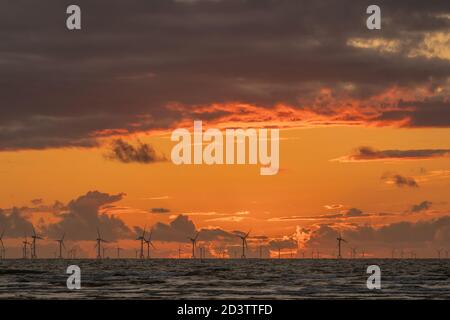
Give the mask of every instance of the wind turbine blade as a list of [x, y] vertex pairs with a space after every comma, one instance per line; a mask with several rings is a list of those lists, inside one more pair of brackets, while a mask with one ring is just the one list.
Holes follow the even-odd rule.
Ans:
[[197, 240], [198, 237], [200, 232], [197, 232], [196, 236], [195, 236], [194, 240]]
[[64, 232], [62, 237], [61, 240], [62, 242], [64, 240], [65, 236], [65, 232]]
[[100, 232], [98, 226], [97, 228], [97, 232], [98, 238], [102, 238], [100, 236]]
[[150, 244], [155, 250], [156, 248], [151, 241]]

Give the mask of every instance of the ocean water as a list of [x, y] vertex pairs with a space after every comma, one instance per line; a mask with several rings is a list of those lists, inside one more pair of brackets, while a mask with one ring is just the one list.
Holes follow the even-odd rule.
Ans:
[[[450, 260], [444, 259], [415, 260], [411, 259], [348, 259], [339, 260], [325, 259], [272, 259], [268, 260], [248, 259], [224, 259], [194, 260], [158, 259], [142, 260], [129, 259], [115, 260], [43, 260], [0, 260], [0, 299], [381, 299], [450, 299]], [[366, 270], [368, 265], [380, 265], [382, 290], [368, 290], [366, 286], [367, 275]], [[73, 263], [81, 268], [81, 290], [68, 290], [66, 284], [67, 277], [66, 268]]]

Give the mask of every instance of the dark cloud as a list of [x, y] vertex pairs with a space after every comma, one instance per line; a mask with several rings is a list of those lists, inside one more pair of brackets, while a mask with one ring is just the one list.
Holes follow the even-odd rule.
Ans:
[[367, 217], [380, 217], [394, 215], [391, 213], [366, 213], [361, 210], [357, 208], [351, 208], [347, 210], [337, 213], [326, 214], [310, 216], [290, 216], [274, 218], [269, 219], [268, 221], [274, 221], [278, 222], [289, 221], [298, 221], [333, 220], [340, 220], [356, 218]]
[[43, 203], [43, 199], [39, 198], [37, 199], [32, 199], [30, 202], [34, 205], [39, 205]]
[[347, 241], [347, 246], [359, 246], [383, 248], [386, 247], [408, 246], [413, 247], [432, 247], [436, 245], [446, 246], [450, 245], [450, 216], [445, 216], [440, 218], [415, 222], [399, 222], [386, 225], [377, 228], [369, 225], [360, 225], [344, 230], [340, 230], [330, 225], [321, 225], [316, 230], [312, 231], [310, 239], [306, 242], [306, 246], [311, 247], [336, 247], [336, 239], [340, 232]]
[[160, 207], [162, 208], [151, 208], [151, 212], [154, 213], [158, 213], [162, 214], [165, 213], [169, 213], [170, 211], [170, 209], [164, 208]]
[[188, 216], [180, 215], [168, 224], [160, 222], [156, 223], [152, 228], [153, 232], [152, 238], [159, 241], [174, 242], [187, 242], [189, 241], [188, 237], [194, 237], [197, 232], [196, 228], [193, 222], [189, 218]]
[[106, 157], [112, 160], [116, 160], [123, 163], [142, 163], [146, 164], [161, 161], [166, 161], [165, 156], [158, 154], [152, 146], [148, 144], [138, 141], [136, 145], [133, 145], [121, 139], [115, 139], [111, 144], [110, 150]]
[[292, 249], [296, 249], [297, 247], [297, 242], [295, 239], [291, 238], [285, 238], [281, 239], [273, 239], [269, 241], [269, 246], [270, 250], [275, 250]]
[[353, 154], [343, 157], [337, 159], [335, 160], [346, 162], [366, 161], [387, 160], [410, 160], [425, 159], [443, 157], [450, 157], [450, 149], [427, 149], [405, 150], [377, 150], [371, 147], [363, 146], [355, 150]]
[[20, 208], [15, 207], [10, 210], [0, 209], [0, 234], [3, 230], [5, 233], [5, 237], [15, 238], [19, 237], [23, 237], [26, 235], [31, 236], [33, 228], [32, 224], [28, 221], [27, 217]]
[[415, 205], [412, 206], [410, 210], [411, 212], [415, 213], [430, 209], [431, 208], [432, 202], [428, 201], [424, 201], [419, 204]]
[[[368, 32], [365, 26], [366, 8], [371, 1], [291, 0], [283, 1], [261, 0], [194, 1], [152, 0], [109, 1], [107, 7], [99, 0], [79, 0], [83, 15], [83, 30], [69, 33], [65, 26], [67, 1], [51, 0], [43, 2], [36, 9], [32, 0], [2, 1], [0, 7], [0, 59], [2, 67], [0, 99], [4, 107], [0, 108], [0, 150], [37, 149], [56, 147], [97, 147], [96, 137], [113, 134], [172, 127], [182, 118], [216, 119], [227, 114], [240, 115], [239, 110], [197, 111], [195, 107], [215, 103], [241, 102], [257, 105], [267, 110], [281, 103], [292, 105], [297, 111], [306, 109], [333, 121], [373, 121], [408, 120], [411, 126], [449, 126], [447, 92], [437, 93], [445, 86], [450, 70], [450, 60], [433, 55], [410, 55], [420, 49], [430, 32], [448, 32], [450, 21], [443, 17], [450, 12], [446, 1], [378, 1], [383, 11], [383, 28], [381, 32]], [[424, 88], [433, 99], [403, 102], [397, 99], [388, 108], [383, 100], [379, 103], [351, 104], [356, 99], [371, 99], [393, 87], [406, 88], [415, 93], [415, 87]], [[381, 37], [387, 41], [400, 42], [398, 51], [386, 52], [376, 48], [365, 48], [349, 45], [351, 39], [375, 40]], [[349, 114], [336, 107], [342, 101], [358, 112]], [[325, 87], [331, 90], [329, 97], [318, 94]], [[367, 106], [376, 109], [365, 113]], [[183, 112], [173, 106], [184, 106]]]
[[[191, 221], [187, 215], [179, 215], [168, 224], [160, 222], [158, 222], [152, 227], [153, 233], [151, 238], [158, 241], [173, 242], [189, 242], [189, 238], [194, 236], [199, 232], [198, 241], [201, 242], [215, 241], [232, 242], [237, 242], [239, 238], [237, 236], [234, 232], [229, 232], [219, 228], [205, 228], [197, 229], [192, 220]], [[136, 234], [141, 234], [143, 229], [136, 227]]]
[[101, 213], [100, 210], [103, 206], [114, 203], [122, 199], [124, 195], [123, 193], [114, 195], [97, 191], [91, 191], [68, 203], [68, 211], [59, 214], [60, 221], [46, 225], [42, 227], [43, 232], [53, 239], [61, 236], [61, 234], [66, 233], [68, 239], [73, 240], [95, 240], [97, 233], [96, 229], [99, 228], [103, 239], [110, 241], [121, 239], [134, 237], [134, 233], [129, 228], [119, 217], [105, 213]]
[[384, 173], [381, 179], [394, 184], [398, 187], [402, 188], [403, 187], [407, 187], [418, 188], [419, 186], [415, 179], [412, 177], [408, 177], [393, 173]]

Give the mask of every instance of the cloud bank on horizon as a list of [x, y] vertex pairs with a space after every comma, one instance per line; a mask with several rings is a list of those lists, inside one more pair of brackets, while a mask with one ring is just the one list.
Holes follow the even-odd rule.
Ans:
[[[426, 200], [414, 205], [402, 213], [368, 213], [356, 208], [351, 208], [340, 213], [305, 217], [295, 217], [273, 220], [273, 222], [314, 220], [316, 222], [306, 227], [299, 228], [294, 234], [281, 235], [277, 237], [269, 237], [258, 234], [251, 234], [248, 240], [250, 245], [249, 255], [269, 257], [271, 252], [299, 250], [314, 250], [318, 248], [334, 249], [337, 235], [342, 234], [349, 242], [367, 250], [378, 250], [382, 248], [415, 248], [432, 250], [436, 247], [445, 247], [450, 245], [450, 215], [433, 216], [414, 222], [406, 221], [385, 223], [381, 225], [351, 223], [349, 219], [371, 217], [391, 217], [409, 215], [425, 212], [431, 209], [432, 203]], [[49, 239], [58, 239], [65, 233], [67, 241], [95, 241], [96, 229], [99, 228], [104, 239], [113, 242], [125, 240], [134, 240], [144, 232], [141, 226], [129, 226], [120, 217], [102, 210], [110, 208], [124, 197], [124, 193], [112, 194], [95, 191], [90, 191], [69, 202], [66, 206], [58, 202], [51, 206], [28, 207], [5, 209], [0, 209], [0, 230], [5, 231], [5, 239], [21, 239], [26, 235], [30, 236], [33, 227], [30, 221], [30, 214], [37, 211], [52, 210], [58, 221], [46, 222], [41, 220], [34, 228]], [[238, 236], [247, 233], [239, 230], [229, 231], [216, 227], [198, 228], [188, 215], [178, 214], [169, 223], [157, 222], [151, 226], [146, 226], [147, 235], [152, 231], [152, 240], [167, 243], [190, 243], [189, 238], [199, 233], [198, 241], [208, 250], [208, 257], [219, 256], [217, 248], [226, 249], [229, 255], [240, 250], [240, 240]]]

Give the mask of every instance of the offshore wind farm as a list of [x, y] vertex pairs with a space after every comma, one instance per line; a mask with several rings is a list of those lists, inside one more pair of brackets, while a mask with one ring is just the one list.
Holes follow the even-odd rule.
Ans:
[[[281, 252], [281, 248], [276, 248], [274, 256], [262, 258], [260, 237], [249, 246], [248, 241], [252, 241], [250, 233], [236, 233], [238, 255], [221, 247], [217, 248], [217, 256], [206, 255], [207, 242], [202, 241], [202, 231], [186, 238], [192, 245], [178, 245], [178, 255], [171, 258], [154, 257], [150, 253], [150, 247], [157, 251], [152, 241], [152, 231], [146, 232], [147, 226], [136, 236], [137, 248], [126, 249], [105, 239], [102, 235], [100, 228], [96, 228], [97, 233], [93, 235], [92, 240], [95, 256], [91, 257], [77, 258], [74, 252], [78, 245], [72, 242], [72, 249], [66, 249], [65, 242], [71, 240], [65, 232], [59, 239], [46, 239], [38, 235], [33, 226], [31, 242], [25, 235], [23, 242], [23, 257], [6, 257], [7, 248], [3, 241], [5, 230], [0, 238], [2, 253], [0, 264], [0, 299], [169, 299], [372, 299], [376, 298], [403, 299], [450, 299], [450, 291], [448, 286], [450, 259], [443, 257], [444, 248], [436, 248], [436, 257], [420, 258], [411, 250], [409, 257], [396, 256], [397, 249], [390, 249], [384, 258], [371, 257], [369, 252], [353, 246], [339, 234], [333, 251], [327, 252], [323, 249], [315, 249], [310, 256], [300, 249]], [[383, 271], [383, 290], [378, 292], [365, 289], [366, 268], [371, 265], [379, 265]], [[65, 269], [70, 265], [76, 265], [82, 269], [82, 290], [73, 291], [67, 290]], [[42, 244], [48, 240], [56, 245], [53, 258], [41, 256], [37, 240]], [[106, 254], [110, 248], [111, 256]]]

